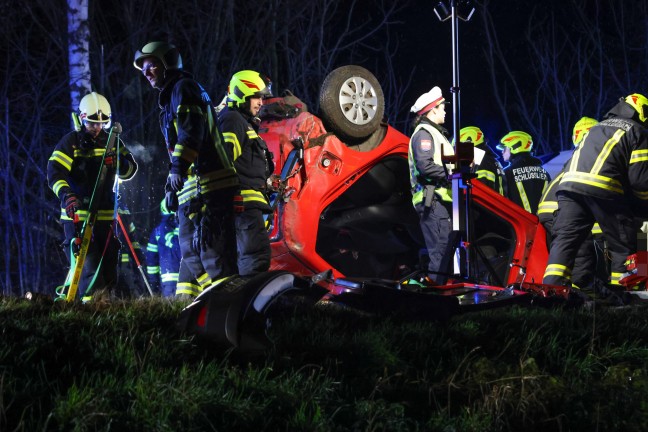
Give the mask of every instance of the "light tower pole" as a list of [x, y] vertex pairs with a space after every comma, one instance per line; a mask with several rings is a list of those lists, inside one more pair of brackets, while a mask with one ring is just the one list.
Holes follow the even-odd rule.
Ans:
[[471, 274], [472, 251], [470, 246], [472, 230], [471, 208], [470, 167], [473, 161], [474, 153], [474, 147], [472, 143], [461, 143], [459, 138], [460, 124], [460, 97], [459, 74], [459, 34], [458, 30], [459, 20], [466, 21], [470, 20], [475, 10], [470, 0], [445, 0], [437, 3], [434, 8], [434, 12], [441, 22], [451, 19], [452, 29], [452, 58], [453, 80], [451, 89], [453, 110], [453, 142], [455, 146], [454, 155], [445, 155], [444, 160], [455, 165], [451, 175], [453, 204], [452, 224], [453, 230], [449, 244], [459, 253], [459, 261], [455, 260], [454, 272], [464, 278], [469, 278]]

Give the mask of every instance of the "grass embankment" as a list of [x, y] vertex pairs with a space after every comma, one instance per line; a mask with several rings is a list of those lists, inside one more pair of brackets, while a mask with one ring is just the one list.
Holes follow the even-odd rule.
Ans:
[[290, 310], [269, 329], [275, 346], [262, 356], [249, 357], [178, 333], [174, 325], [182, 306], [155, 299], [105, 305], [50, 304], [13, 299], [0, 300], [0, 431], [346, 431], [451, 431], [644, 430], [648, 420], [648, 316], [644, 307], [587, 311], [513, 307], [457, 316], [445, 323], [402, 322], [386, 318], [371, 317], [328, 305]]

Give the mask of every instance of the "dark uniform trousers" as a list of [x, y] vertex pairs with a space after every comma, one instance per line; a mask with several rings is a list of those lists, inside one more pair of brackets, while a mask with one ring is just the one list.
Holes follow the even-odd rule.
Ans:
[[[623, 197], [613, 200], [606, 200], [587, 195], [578, 194], [567, 191], [558, 191], [557, 195], [559, 207], [555, 214], [553, 230], [554, 234], [548, 262], [548, 267], [554, 264], [564, 265], [568, 269], [566, 275], [574, 268], [579, 249], [583, 243], [587, 242], [591, 244], [591, 229], [597, 220], [607, 239], [611, 262], [611, 273], [619, 275], [626, 271], [625, 262], [628, 256], [636, 251], [636, 226], [628, 203]], [[557, 275], [546, 275], [542, 283], [557, 285], [569, 284], [568, 277]], [[587, 264], [579, 266], [583, 271], [587, 271], [592, 274], [596, 272], [596, 259]], [[571, 277], [576, 285], [578, 274]]]
[[265, 223], [261, 209], [247, 209], [235, 215], [235, 222], [238, 257], [238, 271], [240, 275], [251, 275], [266, 271], [270, 265], [271, 255], [270, 242], [268, 234], [265, 228]]
[[229, 200], [225, 199], [221, 202], [210, 203], [210, 229], [212, 234], [211, 243], [205, 250], [195, 251], [192, 246], [195, 229], [194, 221], [188, 217], [190, 212], [188, 203], [180, 206], [178, 212], [179, 243], [182, 257], [179, 275], [179, 282], [187, 282], [187, 271], [194, 277], [200, 286], [204, 286], [205, 278], [209, 278], [212, 282], [236, 273], [235, 254], [235, 238], [232, 201], [231, 196]]
[[[421, 228], [429, 257], [428, 272], [431, 278], [440, 283], [444, 283], [447, 277], [445, 273], [447, 269], [441, 267], [447, 262], [444, 258], [448, 245], [449, 238], [452, 230], [451, 218], [450, 215], [452, 211], [452, 203], [439, 200], [436, 197], [429, 209], [426, 209], [422, 203], [416, 204], [415, 208], [419, 216]], [[438, 274], [441, 272], [445, 274]]]
[[[79, 298], [95, 293], [99, 289], [116, 290], [118, 279], [117, 267], [119, 258], [120, 242], [114, 235], [112, 228], [112, 221], [99, 221], [94, 224], [92, 239], [89, 246], [83, 268], [78, 288], [78, 294]], [[70, 258], [69, 248], [70, 242], [78, 235], [73, 222], [63, 222], [65, 237], [64, 245], [68, 259]], [[125, 293], [114, 293], [121, 296]], [[90, 287], [92, 291], [88, 291]]]
[[[571, 280], [573, 285], [580, 289], [589, 291], [594, 290], [594, 285], [595, 273], [592, 269], [598, 264], [594, 237], [590, 231], [585, 241], [579, 245], [571, 275]], [[547, 247], [550, 251], [553, 237], [553, 231], [554, 219], [541, 222], [546, 229]]]

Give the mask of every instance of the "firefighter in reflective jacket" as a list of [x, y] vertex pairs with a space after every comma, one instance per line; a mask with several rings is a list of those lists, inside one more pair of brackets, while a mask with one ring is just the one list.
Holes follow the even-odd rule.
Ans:
[[452, 195], [448, 187], [447, 173], [442, 161], [442, 154], [453, 155], [453, 150], [447, 138], [448, 134], [447, 130], [441, 126], [445, 120], [445, 100], [439, 87], [435, 86], [428, 92], [420, 96], [410, 110], [417, 115], [415, 122], [416, 126], [409, 144], [408, 159], [414, 207], [419, 215], [421, 227], [430, 260], [426, 282], [430, 284], [443, 284], [447, 276], [443, 273], [444, 256], [446, 252], [451, 231]]
[[[92, 237], [78, 288], [78, 295], [82, 298], [88, 294], [90, 290], [107, 289], [112, 290], [116, 289], [119, 243], [115, 235], [113, 222], [115, 198], [112, 189], [116, 175], [123, 180], [132, 178], [138, 168], [133, 157], [120, 140], [115, 145], [116, 152], [105, 153], [109, 135], [106, 130], [111, 126], [111, 108], [106, 98], [100, 94], [93, 92], [82, 98], [79, 107], [79, 118], [82, 123], [77, 131], [73, 131], [65, 135], [56, 146], [48, 162], [47, 169], [47, 177], [49, 186], [61, 201], [60, 217], [65, 235], [64, 246], [71, 263], [74, 244], [73, 239], [80, 237], [80, 229], [87, 218], [90, 201], [93, 196], [98, 198], [97, 215]], [[94, 190], [103, 163], [109, 170], [101, 190]]]
[[270, 81], [256, 71], [244, 70], [234, 74], [229, 84], [227, 98], [227, 106], [219, 112], [218, 123], [225, 141], [233, 147], [234, 163], [240, 182], [240, 196], [242, 201], [235, 217], [238, 261], [238, 271], [240, 275], [250, 275], [269, 270], [271, 255], [270, 243], [263, 214], [271, 211], [265, 192], [268, 178], [274, 170], [272, 155], [264, 141], [258, 134], [260, 120], [257, 116], [263, 103], [263, 98], [271, 96]]
[[472, 168], [472, 172], [476, 175], [476, 178], [484, 184], [497, 192], [501, 195], [505, 194], [504, 181], [504, 175], [503, 168], [498, 159], [495, 153], [487, 144], [484, 134], [480, 128], [473, 126], [468, 126], [460, 129], [460, 142], [472, 142], [476, 149], [481, 150], [482, 154], [480, 163], [475, 163]]
[[[581, 243], [576, 254], [574, 267], [572, 273], [572, 286], [579, 288], [579, 289], [592, 292], [595, 274], [592, 270], [593, 266], [597, 261], [594, 239], [593, 235], [601, 230], [596, 223], [591, 233], [584, 242]], [[556, 192], [563, 176], [564, 172], [570, 161], [568, 160], [559, 173], [551, 182], [542, 197], [538, 207], [537, 215], [546, 232], [546, 241], [547, 247], [550, 251], [553, 234], [554, 214], [558, 208], [558, 202], [556, 196]], [[572, 139], [575, 149], [579, 146], [588, 132], [598, 121], [588, 117], [582, 117], [575, 125], [573, 130]]]
[[154, 229], [151, 233], [146, 250], [147, 278], [153, 290], [161, 293], [163, 297], [170, 297], [175, 295], [178, 281], [181, 256], [178, 238], [179, 231], [178, 226], [178, 220], [176, 214], [167, 209], [164, 199], [160, 205], [162, 217], [161, 221]]
[[497, 147], [502, 153], [503, 160], [510, 163], [504, 168], [507, 198], [522, 207], [528, 212], [535, 214], [537, 212], [538, 204], [550, 181], [550, 176], [542, 166], [542, 162], [530, 154], [533, 147], [532, 137], [524, 131], [512, 131], [503, 137]]
[[585, 241], [595, 222], [598, 222], [606, 239], [611, 259], [611, 284], [618, 284], [624, 273], [626, 257], [636, 251], [636, 234], [638, 227], [634, 221], [631, 200], [632, 196], [642, 199], [648, 198], [648, 130], [646, 126], [648, 119], [648, 100], [641, 94], [633, 94], [621, 100], [606, 114], [605, 119], [591, 129], [581, 144], [575, 151], [565, 170], [557, 191], [558, 209], [555, 215], [553, 239], [548, 262], [542, 283], [558, 285], [571, 285], [574, 261], [579, 245]]
[[136, 227], [131, 213], [127, 206], [119, 202], [118, 213], [128, 233], [122, 231], [121, 225], [117, 224], [117, 236], [122, 246], [120, 253], [119, 276], [119, 281], [118, 288], [120, 293], [137, 297], [145, 296], [149, 294], [145, 284], [137, 267], [137, 263], [133, 256], [127, 241], [130, 240], [137, 258], [142, 266], [146, 266], [145, 256], [140, 241], [140, 233]]
[[182, 259], [179, 281], [176, 294], [180, 296], [196, 296], [209, 284], [235, 273], [235, 240], [233, 217], [233, 197], [238, 188], [238, 178], [232, 162], [232, 149], [227, 149], [217, 128], [215, 115], [209, 95], [189, 73], [183, 70], [182, 59], [176, 47], [166, 42], [150, 42], [134, 55], [134, 66], [142, 72], [152, 86], [159, 90], [160, 124], [170, 157], [170, 170], [165, 188], [168, 209], [174, 209], [178, 205], [179, 236]]

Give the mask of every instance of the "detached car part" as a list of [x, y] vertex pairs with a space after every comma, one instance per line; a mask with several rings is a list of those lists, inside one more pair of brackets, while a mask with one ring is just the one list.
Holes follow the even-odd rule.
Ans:
[[314, 302], [318, 301], [328, 291], [304, 279], [287, 272], [273, 271], [248, 277], [234, 276], [208, 288], [181, 312], [178, 322], [178, 326], [180, 330], [223, 345], [230, 345], [247, 352], [263, 350], [269, 347], [270, 341], [267, 336], [270, 309], [278, 298], [290, 292], [299, 291], [302, 296]]

